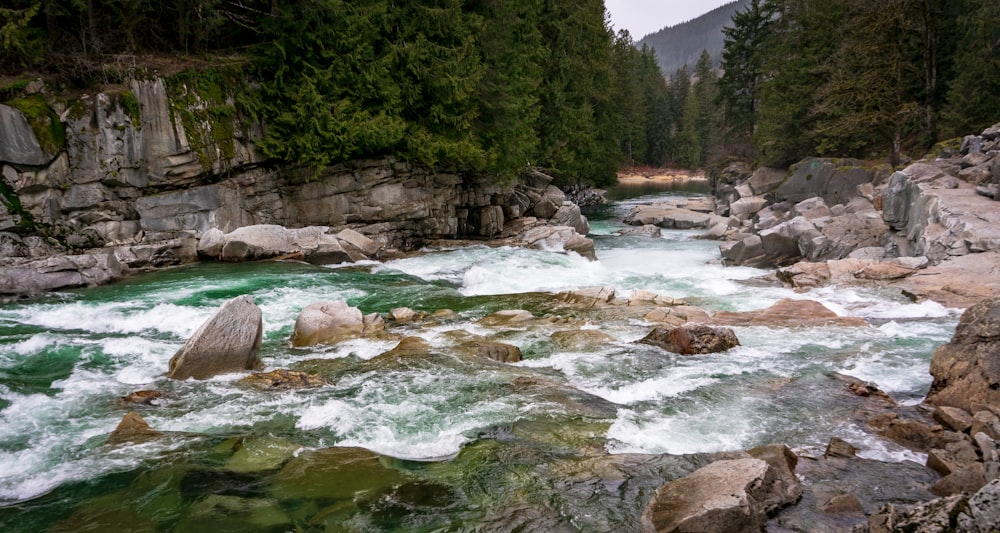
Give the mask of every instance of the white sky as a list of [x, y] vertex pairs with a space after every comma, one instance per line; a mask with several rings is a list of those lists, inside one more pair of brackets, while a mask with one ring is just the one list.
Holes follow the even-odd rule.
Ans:
[[662, 28], [690, 20], [732, 1], [733, 0], [605, 0], [605, 5], [610, 15], [612, 24], [616, 32], [621, 29], [627, 29], [635, 41]]

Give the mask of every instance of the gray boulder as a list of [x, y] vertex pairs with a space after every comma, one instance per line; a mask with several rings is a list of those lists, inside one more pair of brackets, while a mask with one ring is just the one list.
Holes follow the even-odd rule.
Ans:
[[202, 380], [221, 374], [246, 370], [260, 370], [263, 366], [259, 354], [263, 330], [261, 310], [248, 294], [234, 298], [225, 303], [203, 324], [171, 359], [169, 365], [168, 377], [181, 380], [191, 378]]
[[734, 532], [763, 531], [767, 518], [767, 514], [795, 501], [799, 497], [794, 490], [789, 492], [783, 484], [781, 472], [763, 460], [750, 457], [737, 459], [717, 461], [699, 469], [658, 489], [642, 514], [641, 520], [643, 531], [663, 533], [672, 532]]

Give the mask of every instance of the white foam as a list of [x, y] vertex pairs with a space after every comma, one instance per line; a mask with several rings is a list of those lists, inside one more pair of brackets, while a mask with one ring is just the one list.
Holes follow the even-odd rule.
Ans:
[[744, 421], [737, 417], [713, 418], [709, 412], [695, 417], [682, 414], [667, 415], [655, 410], [639, 412], [628, 409], [620, 409], [616, 420], [606, 433], [610, 441], [606, 446], [607, 451], [614, 454], [633, 453], [659, 453], [682, 454], [738, 450], [744, 447], [746, 427]]

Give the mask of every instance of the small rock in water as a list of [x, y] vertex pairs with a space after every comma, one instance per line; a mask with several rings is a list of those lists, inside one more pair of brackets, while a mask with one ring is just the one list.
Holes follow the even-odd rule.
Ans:
[[155, 390], [141, 390], [132, 392], [125, 396], [121, 397], [121, 399], [124, 403], [147, 405], [156, 405], [158, 399], [162, 397], [162, 392]]
[[824, 454], [824, 458], [850, 458], [856, 456], [857, 448], [845, 441], [837, 437], [832, 437], [829, 442]]
[[134, 412], [128, 412], [123, 418], [107, 440], [105, 444], [113, 445], [122, 444], [127, 442], [136, 443], [143, 442], [158, 437], [161, 433], [152, 429], [146, 421], [141, 416]]
[[671, 328], [656, 328], [639, 342], [656, 346], [671, 352], [683, 355], [705, 354], [723, 352], [741, 344], [731, 328], [714, 328], [698, 324]]
[[472, 341], [468, 347], [475, 352], [477, 356], [502, 363], [512, 363], [521, 361], [521, 350], [516, 346], [504, 343], [487, 341]]
[[253, 373], [246, 377], [239, 380], [239, 383], [261, 389], [295, 389], [319, 387], [330, 384], [330, 381], [324, 377], [302, 372], [283, 369], [278, 369], [264, 373]]

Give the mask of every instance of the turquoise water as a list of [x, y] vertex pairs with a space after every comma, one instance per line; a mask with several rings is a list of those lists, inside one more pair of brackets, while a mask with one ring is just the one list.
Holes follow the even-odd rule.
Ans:
[[[872, 381], [902, 402], [917, 403], [929, 387], [928, 365], [933, 348], [951, 338], [958, 312], [931, 303], [913, 304], [894, 291], [823, 288], [802, 294], [757, 279], [767, 271], [719, 266], [717, 243], [695, 239], [696, 232], [665, 232], [663, 239], [613, 236], [629, 206], [690, 191], [613, 193], [620, 200], [595, 214], [591, 226], [599, 260], [516, 248], [479, 246], [429, 250], [408, 259], [335, 268], [288, 262], [193, 265], [137, 276], [109, 286], [51, 294], [37, 300], [0, 306], [0, 527], [3, 531], [210, 530], [422, 531], [502, 529], [522, 519], [545, 529], [594, 530], [636, 526], [643, 496], [667, 480], [695, 468], [703, 454], [781, 441], [798, 448], [822, 446], [835, 434], [862, 448], [862, 455], [885, 460], [921, 459], [873, 438], [856, 420], [855, 407], [832, 371]], [[871, 328], [735, 328], [743, 346], [723, 354], [682, 358], [635, 342], [653, 328], [639, 317], [561, 309], [552, 298], [556, 291], [612, 285], [620, 296], [647, 289], [712, 310], [758, 310], [786, 297], [816, 299], [843, 315], [867, 318]], [[289, 368], [324, 375], [332, 385], [296, 391], [259, 391], [236, 383], [243, 375], [224, 375], [202, 382], [165, 379], [169, 358], [222, 302], [244, 293], [252, 296], [263, 311], [265, 334], [261, 354], [267, 370]], [[458, 315], [432, 323], [389, 326], [394, 338], [361, 339], [319, 348], [291, 348], [287, 342], [299, 310], [312, 302], [340, 299], [370, 314], [404, 306], [426, 312], [450, 308]], [[493, 364], [459, 354], [455, 332], [472, 333], [519, 346], [526, 360], [512, 365]], [[105, 440], [128, 409], [135, 409], [162, 437], [141, 443], [108, 446]], [[577, 328], [601, 330], [613, 339], [589, 351], [569, 351], [551, 340], [552, 332]], [[389, 360], [377, 356], [395, 346], [399, 335], [420, 335], [433, 347], [426, 357]], [[541, 319], [514, 327], [486, 327], [477, 319], [501, 309], [527, 309]], [[144, 388], [164, 393], [156, 406], [127, 407], [117, 398]]]

